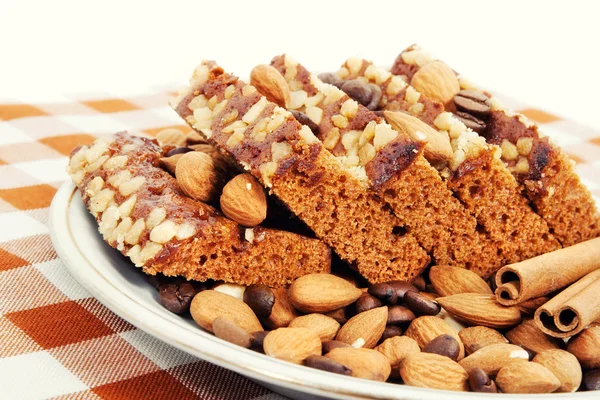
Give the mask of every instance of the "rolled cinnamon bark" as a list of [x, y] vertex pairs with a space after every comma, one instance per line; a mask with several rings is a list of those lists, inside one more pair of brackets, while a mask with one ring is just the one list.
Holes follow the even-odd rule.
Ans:
[[535, 322], [539, 329], [551, 336], [559, 338], [563, 338], [572, 336], [578, 333], [600, 317], [600, 269], [588, 274], [556, 296], [538, 309], [535, 314]]
[[498, 271], [496, 277], [497, 288], [495, 292], [499, 303], [506, 306], [516, 305], [530, 299], [542, 296], [567, 286], [589, 273], [600, 268], [600, 237], [591, 240], [551, 252], [517, 263], [505, 266]]

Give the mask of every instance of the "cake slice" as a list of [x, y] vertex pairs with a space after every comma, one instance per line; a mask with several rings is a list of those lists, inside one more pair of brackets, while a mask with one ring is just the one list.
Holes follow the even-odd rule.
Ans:
[[[363, 82], [378, 85], [382, 94], [379, 105], [387, 110], [400, 111], [411, 114], [450, 138], [453, 154], [446, 164], [438, 167], [448, 186], [454, 194], [477, 220], [481, 226], [499, 246], [504, 263], [513, 263], [557, 249], [560, 245], [550, 232], [546, 223], [529, 206], [526, 199], [521, 195], [519, 186], [508, 170], [498, 158], [501, 150], [497, 146], [489, 144], [450, 113], [444, 111], [444, 106], [441, 102], [430, 99], [405, 82], [401, 76], [392, 75], [387, 71], [365, 60], [350, 58], [337, 73], [339, 77], [346, 80], [358, 79]], [[385, 111], [388, 117], [394, 116]], [[437, 90], [444, 90], [437, 86]]]
[[[459, 117], [472, 124], [487, 141], [501, 147], [502, 151], [501, 159], [517, 180], [538, 214], [544, 218], [551, 230], [565, 247], [596, 237], [600, 236], [600, 216], [590, 192], [581, 182], [575, 171], [573, 163], [560, 147], [553, 143], [539, 131], [538, 126], [524, 116], [502, 106], [499, 101], [490, 94], [472, 84], [466, 79], [448, 68], [455, 76], [457, 84], [447, 105], [448, 111], [456, 112]], [[419, 82], [426, 71], [436, 65], [445, 65], [417, 46], [413, 45], [401, 53], [394, 62], [392, 73], [406, 76], [408, 80]], [[459, 90], [466, 91], [455, 98]]]
[[330, 271], [331, 250], [321, 241], [288, 232], [263, 228], [245, 229], [225, 217], [212, 207], [185, 196], [172, 176], [157, 166], [164, 152], [154, 140], [119, 133], [111, 137], [98, 138], [91, 146], [78, 147], [72, 152], [67, 170], [73, 181], [77, 185], [86, 206], [98, 222], [100, 232], [108, 244], [130, 258], [134, 264], [153, 276], [157, 273], [202, 281], [211, 279], [242, 284], [262, 283], [272, 287], [282, 286], [305, 274]]
[[204, 62], [196, 68], [188, 87], [171, 103], [175, 110], [191, 126], [256, 177], [296, 215], [308, 225], [318, 237], [334, 249], [341, 258], [348, 262], [372, 283], [398, 279], [411, 279], [420, 273], [430, 260], [428, 256], [398, 218], [393, 215], [381, 200], [367, 189], [366, 177], [359, 170], [346, 167], [337, 158], [330, 154], [308, 128], [299, 124], [289, 112], [261, 96], [254, 87], [225, 72], [213, 62]]

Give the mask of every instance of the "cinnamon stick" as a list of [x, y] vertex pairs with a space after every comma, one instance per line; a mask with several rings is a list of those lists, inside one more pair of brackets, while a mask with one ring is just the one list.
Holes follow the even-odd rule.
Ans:
[[562, 338], [573, 336], [581, 331], [600, 317], [600, 269], [588, 274], [575, 283], [570, 286], [538, 309], [535, 314], [535, 323], [543, 332], [553, 337]]
[[596, 238], [575, 245], [544, 254], [521, 262], [502, 267], [496, 274], [496, 282], [497, 288], [495, 292], [499, 303], [506, 306], [512, 306], [533, 298], [543, 296], [567, 286], [600, 267], [600, 238]]

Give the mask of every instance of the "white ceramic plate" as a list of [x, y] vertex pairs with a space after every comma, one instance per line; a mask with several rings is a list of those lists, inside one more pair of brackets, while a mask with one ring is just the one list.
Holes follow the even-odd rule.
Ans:
[[[86, 209], [73, 184], [67, 181], [58, 191], [51, 205], [51, 237], [58, 254], [76, 280], [80, 283], [103, 304], [115, 313], [140, 329], [171, 345], [198, 357], [251, 378], [277, 392], [296, 399], [319, 398], [323, 397], [341, 399], [404, 399], [447, 400], [484, 398], [499, 399], [498, 395], [485, 395], [477, 393], [464, 393], [417, 388], [403, 385], [376, 382], [333, 374], [281, 361], [228, 343], [199, 328], [191, 319], [178, 316], [169, 312], [158, 303], [156, 290], [148, 283], [142, 273], [126, 258], [105, 243], [98, 232], [96, 222]], [[571, 398], [597, 398], [597, 392], [582, 392], [567, 396]], [[565, 394], [553, 395], [523, 395], [517, 397], [537, 399], [565, 397]]]

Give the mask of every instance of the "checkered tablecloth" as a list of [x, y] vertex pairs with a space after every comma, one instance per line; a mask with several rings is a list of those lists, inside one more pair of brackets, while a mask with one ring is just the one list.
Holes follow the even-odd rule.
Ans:
[[[65, 171], [68, 153], [78, 144], [89, 144], [97, 136], [125, 130], [153, 135], [166, 127], [179, 127], [188, 130], [166, 103], [167, 91], [163, 89], [129, 96], [102, 93], [35, 99], [0, 99], [0, 398], [13, 399], [65, 398], [154, 399], [166, 398], [241, 399], [284, 399], [239, 375], [186, 354], [151, 337], [118, 317], [93, 298], [70, 276], [53, 249], [48, 232], [48, 208], [57, 189], [67, 178]], [[551, 136], [577, 161], [580, 174], [597, 199], [600, 195], [600, 132], [514, 102], [505, 101], [544, 125], [544, 131]]]

